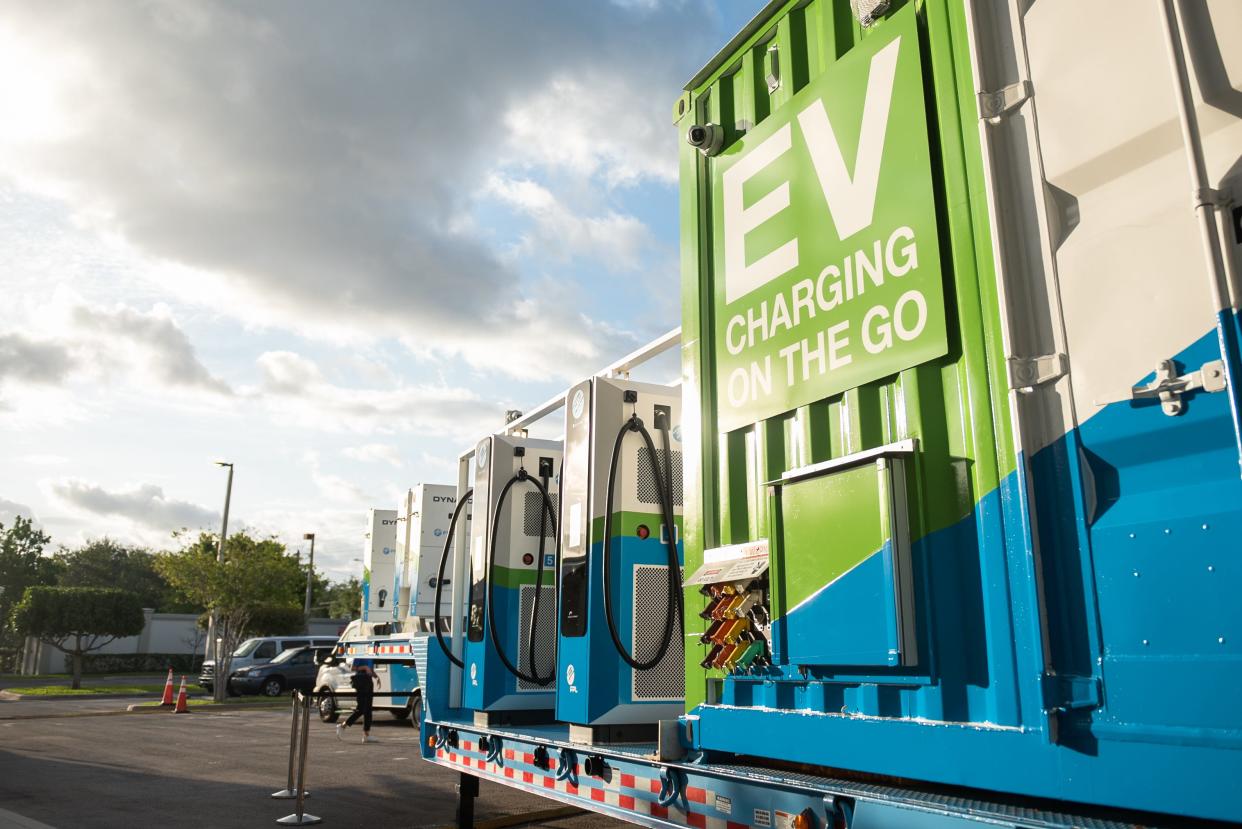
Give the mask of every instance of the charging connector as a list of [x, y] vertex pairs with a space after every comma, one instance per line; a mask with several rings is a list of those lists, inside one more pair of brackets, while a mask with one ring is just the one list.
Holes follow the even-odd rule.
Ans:
[[660, 430], [667, 430], [671, 429], [671, 405], [656, 404], [654, 408], [653, 424], [655, 429]]

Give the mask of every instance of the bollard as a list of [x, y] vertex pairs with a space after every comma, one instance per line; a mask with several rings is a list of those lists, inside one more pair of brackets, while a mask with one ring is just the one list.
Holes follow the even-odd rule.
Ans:
[[[299, 718], [300, 714], [299, 703], [300, 691], [294, 691], [291, 698], [292, 704], [291, 729], [286, 788], [271, 794], [272, 799], [293, 799], [297, 797], [297, 792], [294, 788], [295, 764], [297, 753], [299, 729]], [[309, 797], [309, 792], [303, 792], [303, 797]]]
[[302, 699], [301, 724], [301, 732], [299, 740], [299, 752], [296, 785], [296, 809], [295, 813], [276, 820], [281, 825], [311, 825], [321, 823], [321, 818], [304, 812], [305, 785], [305, 771], [308, 742], [308, 732], [311, 703], [311, 695], [301, 695]]

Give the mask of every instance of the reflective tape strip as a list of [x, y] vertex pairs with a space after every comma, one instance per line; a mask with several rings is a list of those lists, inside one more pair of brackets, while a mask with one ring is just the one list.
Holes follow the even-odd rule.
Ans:
[[[676, 805], [662, 806], [650, 800], [618, 792], [616, 788], [627, 788], [639, 791], [647, 789], [652, 793], [659, 793], [660, 780], [627, 774], [619, 775], [620, 785], [606, 786], [602, 780], [592, 779], [591, 784], [575, 785], [566, 780], [558, 781], [552, 776], [517, 770], [441, 749], [436, 750], [436, 757], [469, 768], [474, 768], [497, 777], [516, 781], [519, 773], [523, 783], [548, 789], [619, 809], [700, 829], [755, 829], [751, 825], [701, 813], [684, 811]], [[713, 791], [697, 787], [687, 787], [685, 795], [688, 802], [705, 804], [708, 797], [715, 798]], [[462, 748], [470, 751], [474, 744], [470, 741], [461, 741]], [[506, 759], [514, 759], [518, 755], [512, 750], [505, 750]], [[533, 755], [523, 752], [522, 761], [533, 760]]]

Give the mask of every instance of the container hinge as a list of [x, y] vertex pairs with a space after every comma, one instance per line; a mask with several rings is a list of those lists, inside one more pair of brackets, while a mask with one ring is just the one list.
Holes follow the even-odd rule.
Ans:
[[1068, 359], [1065, 353], [1057, 353], [1030, 358], [1018, 357], [1008, 357], [1007, 364], [1010, 387], [1021, 393], [1029, 393], [1034, 391], [1036, 386], [1054, 381], [1068, 373]]
[[1024, 80], [991, 92], [978, 92], [978, 99], [980, 119], [995, 123], [1003, 116], [1020, 105], [1031, 97], [1034, 92], [1030, 81]]
[[1223, 391], [1227, 384], [1223, 360], [1206, 362], [1196, 371], [1179, 375], [1175, 360], [1161, 360], [1155, 370], [1155, 377], [1149, 384], [1131, 387], [1129, 396], [1116, 399], [1095, 402], [1098, 407], [1113, 403], [1152, 399], [1159, 399], [1164, 413], [1169, 416], [1179, 416], [1185, 409], [1183, 394], [1200, 389], [1209, 393]]
[[1100, 706], [1100, 683], [1098, 678], [1092, 676], [1072, 675], [1063, 675], [1052, 673], [1042, 676], [1044, 711], [1067, 711], [1093, 708]]

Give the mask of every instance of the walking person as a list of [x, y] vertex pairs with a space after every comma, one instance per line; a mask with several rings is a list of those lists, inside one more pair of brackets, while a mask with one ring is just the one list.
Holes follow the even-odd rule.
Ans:
[[373, 668], [371, 660], [365, 659], [355, 659], [352, 666], [351, 685], [356, 693], [356, 708], [344, 723], [337, 725], [336, 734], [338, 739], [343, 739], [343, 729], [352, 726], [360, 716], [363, 720], [364, 731], [362, 743], [374, 743], [379, 741], [370, 735], [373, 713], [373, 694], [380, 681]]

